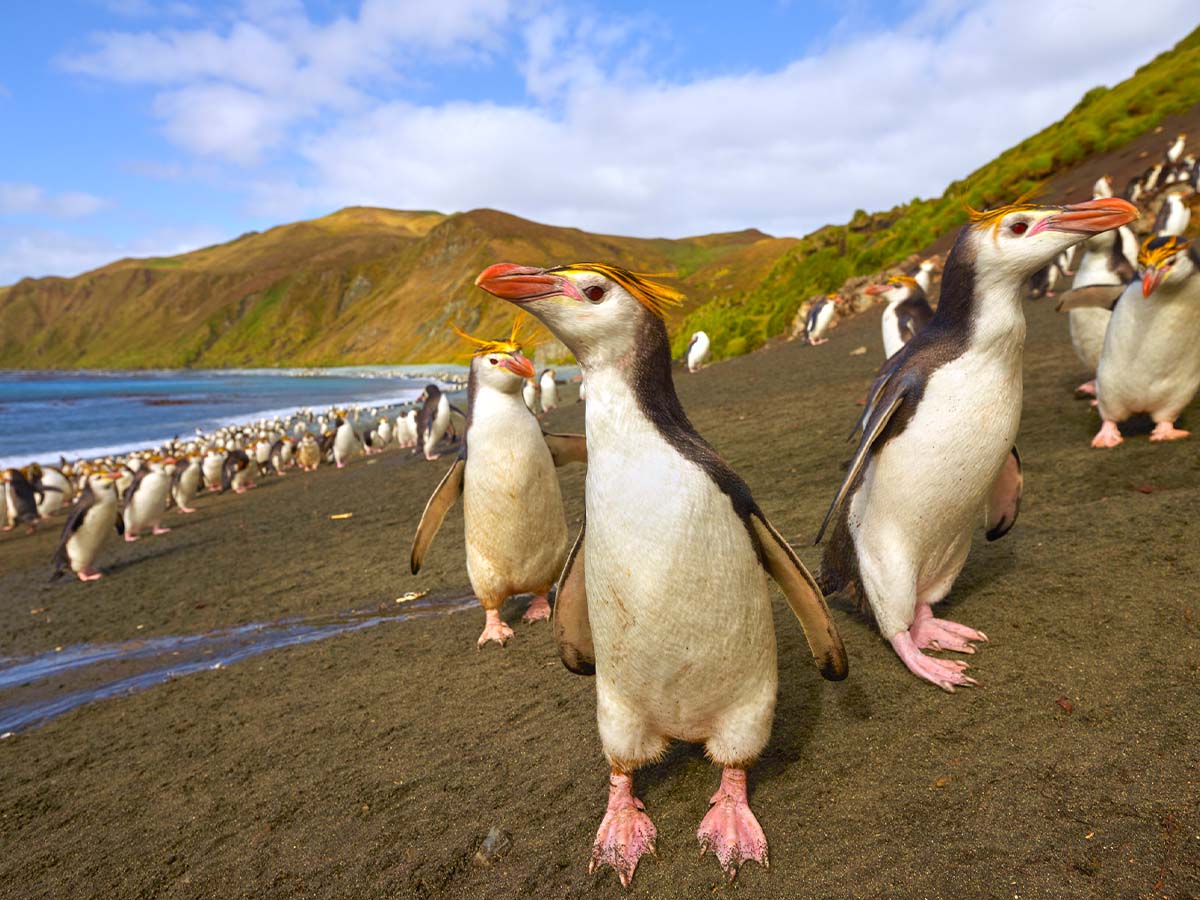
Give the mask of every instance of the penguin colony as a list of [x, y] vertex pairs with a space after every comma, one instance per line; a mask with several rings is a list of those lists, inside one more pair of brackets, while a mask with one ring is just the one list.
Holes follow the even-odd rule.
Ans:
[[[1188, 226], [1186, 190], [1196, 190], [1197, 166], [1180, 135], [1156, 163], [1115, 198], [1111, 178], [1098, 179], [1090, 201], [1060, 206], [1021, 202], [971, 213], [944, 262], [936, 310], [929, 301], [934, 262], [866, 290], [887, 302], [881, 321], [885, 356], [855, 427], [859, 441], [815, 540], [824, 544], [821, 572], [814, 578], [757, 504], [751, 489], [692, 425], [675, 392], [665, 314], [682, 297], [664, 284], [614, 265], [592, 262], [545, 268], [507, 263], [491, 265], [476, 278], [477, 287], [535, 317], [576, 356], [587, 384], [586, 436], [544, 433], [537, 419], [559, 402], [552, 369], [536, 378], [517, 331], [498, 341], [457, 333], [473, 346], [464, 426], [456, 433], [447, 396], [431, 384], [418, 409], [360, 435], [335, 411], [310, 431], [311, 417], [249, 433], [229, 432], [123, 459], [49, 470], [3, 472], [8, 527], [35, 524], [51, 493], [78, 492], [55, 561], [57, 573], [72, 569], [82, 581], [98, 578], [94, 550], [114, 528], [130, 539], [164, 532], [161, 515], [170, 501], [186, 512], [202, 488], [248, 490], [259, 473], [347, 460], [394, 442], [437, 460], [445, 437], [457, 438], [457, 454], [426, 505], [412, 542], [410, 569], [417, 574], [450, 508], [462, 497], [468, 579], [486, 614], [477, 645], [506, 644], [514, 634], [498, 613], [510, 595], [533, 594], [525, 620], [549, 619], [557, 651], [568, 671], [595, 678], [598, 731], [609, 771], [607, 802], [590, 852], [590, 869], [611, 868], [627, 887], [644, 855], [656, 853], [658, 828], [633, 788], [636, 770], [662, 757], [671, 740], [701, 743], [722, 774], [696, 833], [702, 855], [711, 852], [731, 880], [746, 861], [769, 864], [767, 836], [748, 802], [747, 776], [770, 737], [779, 680], [769, 582], [777, 584], [802, 629], [820, 676], [838, 682], [849, 674], [848, 656], [825, 599], [835, 594], [856, 604], [912, 674], [948, 692], [977, 684], [964, 661], [931, 656], [931, 650], [971, 655], [989, 638], [981, 631], [934, 615], [964, 568], [977, 527], [997, 541], [1015, 527], [1024, 488], [1019, 450], [1025, 297], [1056, 296], [1063, 278], [1075, 279], [1062, 304], [1066, 312], [1100, 311], [1070, 327], [1080, 361], [1096, 370], [1094, 393], [1103, 424], [1092, 445], [1111, 448], [1121, 442], [1119, 423], [1141, 412], [1153, 417], [1156, 442], [1187, 437], [1174, 422], [1200, 386], [1200, 256], [1182, 233]], [[572, 542], [568, 536], [555, 468], [572, 463], [586, 464], [585, 521]], [[810, 346], [825, 344], [844, 299], [830, 294], [810, 306], [804, 328]], [[710, 357], [709, 335], [697, 331], [681, 361], [695, 373]], [[1135, 236], [1136, 200], [1162, 202], [1151, 234]]]

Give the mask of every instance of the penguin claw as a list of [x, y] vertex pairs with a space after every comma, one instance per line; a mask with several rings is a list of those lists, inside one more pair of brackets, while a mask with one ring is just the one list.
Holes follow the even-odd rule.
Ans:
[[522, 617], [522, 621], [528, 623], [539, 621], [547, 620], [551, 618], [551, 609], [548, 603], [547, 598], [543, 595], [537, 595], [530, 603]]

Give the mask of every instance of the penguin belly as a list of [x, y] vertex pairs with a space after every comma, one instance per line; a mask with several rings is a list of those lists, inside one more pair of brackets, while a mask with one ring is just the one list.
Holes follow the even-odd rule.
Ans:
[[1113, 312], [1106, 309], [1092, 307], [1069, 310], [1069, 327], [1072, 344], [1078, 357], [1089, 372], [1096, 372], [1104, 344], [1105, 334]]
[[180, 475], [175, 494], [175, 500], [179, 506], [190, 506], [196, 495], [199, 488], [200, 470], [198, 465], [190, 464], [186, 470]]
[[1015, 364], [969, 352], [932, 373], [916, 410], [904, 430], [875, 453], [850, 503], [847, 519], [864, 588], [883, 637], [888, 640], [911, 625], [916, 601], [933, 603], [944, 598], [965, 563], [973, 533], [985, 520], [987, 498], [1014, 444], [1020, 423], [1022, 392], [1020, 359]]
[[[589, 464], [586, 495], [585, 568], [589, 616], [596, 658], [598, 728], [609, 760], [639, 763], [659, 755], [671, 738], [707, 743], [710, 754], [722, 764], [752, 761], [769, 738], [777, 685], [775, 635], [766, 577], [749, 536], [730, 501], [704, 471], [678, 453], [650, 428], [633, 431], [619, 427], [601, 439], [589, 420]], [[594, 389], [588, 412], [597, 401]]]
[[117, 505], [114, 497], [103, 502], [96, 503], [87, 513], [79, 527], [66, 543], [66, 551], [72, 570], [77, 573], [91, 566], [105, 543], [113, 533], [117, 517]]
[[340, 466], [357, 451], [358, 440], [351, 425], [346, 423], [339, 427], [335, 437], [333, 450], [336, 463]]
[[151, 472], [145, 476], [125, 509], [124, 518], [127, 532], [139, 533], [159, 525], [165, 513], [165, 503], [170, 485], [169, 476], [161, 472]]
[[888, 359], [904, 346], [904, 341], [900, 333], [899, 319], [894, 306], [889, 304], [884, 310], [882, 316], [881, 327], [885, 355]]
[[476, 412], [471, 425], [464, 481], [464, 513], [467, 568], [473, 591], [486, 609], [498, 609], [506, 597], [525, 592], [545, 594], [561, 572], [569, 547], [560, 489], [554, 463], [537, 423], [523, 408], [517, 410], [519, 417], [507, 417], [507, 427]]
[[1100, 412], [1104, 420], [1121, 422], [1137, 413], [1148, 413], [1156, 421], [1174, 421], [1200, 389], [1200, 353], [1196, 350], [1200, 335], [1200, 310], [1194, 298], [1142, 299], [1136, 282], [1132, 287], [1133, 296], [1118, 304], [1113, 314], [1097, 374], [1097, 394]]

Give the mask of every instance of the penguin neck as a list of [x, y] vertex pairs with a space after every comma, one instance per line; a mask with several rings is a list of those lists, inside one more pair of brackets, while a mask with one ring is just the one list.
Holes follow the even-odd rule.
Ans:
[[982, 352], [990, 356], [1009, 358], [1021, 355], [1026, 331], [1026, 324], [1021, 305], [1021, 293], [1024, 279], [1015, 280], [1010, 273], [998, 267], [979, 274], [964, 237], [968, 232], [964, 230], [947, 260], [943, 276], [940, 302], [930, 326], [938, 331], [965, 334], [972, 352]]

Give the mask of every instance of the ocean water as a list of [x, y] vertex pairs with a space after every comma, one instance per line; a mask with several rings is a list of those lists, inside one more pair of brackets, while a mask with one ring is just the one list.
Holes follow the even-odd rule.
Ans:
[[60, 454], [70, 459], [117, 453], [155, 445], [177, 436], [192, 436], [198, 427], [207, 431], [220, 426], [288, 414], [305, 406], [320, 412], [332, 405], [396, 406], [415, 399], [428, 382], [441, 380], [427, 373], [465, 373], [465, 367], [448, 365], [309, 370], [67, 371], [0, 371], [0, 468], [25, 465], [30, 462], [57, 463]]

